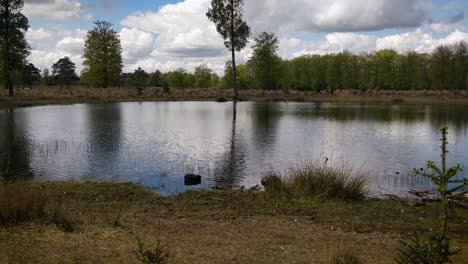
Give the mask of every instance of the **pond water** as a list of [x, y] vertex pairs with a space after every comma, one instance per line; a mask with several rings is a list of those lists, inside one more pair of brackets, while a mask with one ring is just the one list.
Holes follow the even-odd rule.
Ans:
[[[468, 106], [452, 105], [404, 105], [305, 103], [229, 102], [225, 103], [203, 102], [148, 102], [93, 105], [83, 104], [64, 106], [45, 106], [0, 110], [0, 173], [4, 178], [15, 177], [42, 181], [95, 180], [139, 183], [166, 196], [192, 188], [208, 188], [212, 186], [250, 186], [259, 184], [261, 176], [271, 171], [284, 172], [302, 162], [309, 160], [324, 162], [326, 156], [329, 160], [328, 164], [348, 163], [355, 167], [371, 171], [370, 191], [374, 194], [385, 193], [397, 193], [411, 187], [423, 189], [430, 188], [429, 181], [409, 175], [412, 168], [422, 168], [428, 160], [440, 160], [439, 128], [445, 124], [449, 126], [449, 164], [461, 163], [465, 170], [460, 177], [468, 177]], [[197, 173], [203, 176], [202, 184], [194, 187], [183, 186], [185, 173]]]

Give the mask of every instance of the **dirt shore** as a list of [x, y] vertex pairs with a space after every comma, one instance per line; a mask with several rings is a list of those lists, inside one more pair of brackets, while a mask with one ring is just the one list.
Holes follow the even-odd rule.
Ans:
[[[327, 263], [332, 250], [338, 245], [350, 248], [365, 263], [394, 263], [399, 238], [407, 238], [415, 227], [425, 232], [437, 221], [437, 204], [414, 208], [401, 205], [391, 201], [375, 199], [352, 203], [305, 200], [271, 200], [262, 193], [253, 194], [237, 191], [209, 191], [189, 192], [173, 197], [163, 198], [141, 187], [131, 184], [95, 183], [30, 183], [39, 187], [50, 200], [61, 201], [64, 213], [76, 226], [75, 231], [67, 233], [45, 220], [38, 220], [0, 229], [0, 263], [138, 263], [135, 255], [138, 237], [147, 244], [154, 244], [159, 234], [171, 254], [171, 263]], [[463, 252], [456, 258], [454, 263], [461, 263], [468, 258], [468, 210], [456, 209], [451, 225], [450, 236], [454, 238], [453, 245], [463, 248]], [[117, 226], [115, 220], [122, 210]]]
[[[233, 100], [232, 91], [215, 89], [197, 90], [190, 89], [182, 90], [178, 90], [174, 89], [168, 94], [157, 88], [148, 88], [144, 90], [142, 95], [138, 96], [137, 91], [132, 89], [127, 89], [111, 88], [107, 89], [74, 87], [67, 89], [52, 88], [21, 89], [17, 89], [15, 97], [9, 98], [5, 90], [0, 90], [0, 108], [5, 108], [37, 105], [60, 104], [93, 103], [131, 102], [150, 101], [226, 101]], [[277, 90], [272, 91], [262, 90], [242, 90], [239, 97], [235, 100], [262, 101], [295, 101], [302, 102], [306, 101], [317, 102], [359, 102], [400, 104], [405, 103], [433, 103], [468, 104], [468, 97], [465, 91], [427, 90], [397, 91], [387, 90], [357, 91], [349, 90], [337, 91], [333, 94], [298, 91], [288, 91], [287, 93]]]

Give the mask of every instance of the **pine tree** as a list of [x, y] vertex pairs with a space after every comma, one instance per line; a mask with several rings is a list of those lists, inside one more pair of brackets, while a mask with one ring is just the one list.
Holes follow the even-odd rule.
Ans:
[[19, 70], [29, 53], [29, 46], [25, 38], [25, 33], [29, 27], [28, 19], [21, 13], [24, 2], [23, 0], [0, 0], [0, 47], [2, 55], [2, 69], [6, 86], [9, 92], [10, 97], [14, 96], [13, 83], [14, 70]]
[[240, 51], [246, 46], [248, 41], [247, 39], [250, 35], [250, 29], [246, 22], [243, 19], [242, 14], [243, 0], [212, 0], [211, 6], [206, 15], [211, 21], [215, 23], [218, 33], [223, 37], [226, 48], [230, 49], [232, 56], [232, 63], [234, 96], [238, 97], [237, 77], [236, 68], [235, 51]]
[[75, 71], [75, 64], [68, 57], [64, 57], [64, 58], [59, 59], [56, 63], [52, 65], [53, 72], [52, 73], [56, 79], [61, 88], [65, 85], [67, 89], [68, 88], [72, 81], [76, 79], [77, 79]]

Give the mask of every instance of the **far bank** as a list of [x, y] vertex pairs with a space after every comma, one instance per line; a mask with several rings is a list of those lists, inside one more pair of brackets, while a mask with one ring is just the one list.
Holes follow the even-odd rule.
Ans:
[[213, 101], [222, 102], [235, 100], [240, 101], [280, 101], [305, 102], [370, 103], [403, 104], [468, 104], [467, 92], [462, 90], [370, 90], [366, 91], [352, 90], [340, 90], [333, 93], [291, 90], [287, 91], [277, 90], [241, 90], [239, 97], [233, 97], [233, 90], [207, 89], [173, 89], [168, 93], [159, 88], [145, 88], [140, 95], [136, 89], [124, 88], [91, 88], [75, 87], [64, 89], [53, 87], [45, 88], [17, 89], [14, 97], [8, 97], [6, 90], [0, 90], [0, 108], [9, 108], [42, 105], [86, 103], [144, 102], [151, 101]]

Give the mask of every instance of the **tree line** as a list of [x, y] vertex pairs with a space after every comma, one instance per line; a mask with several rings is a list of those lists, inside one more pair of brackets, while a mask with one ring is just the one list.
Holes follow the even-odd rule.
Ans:
[[181, 68], [165, 73], [158, 70], [149, 73], [140, 68], [128, 73], [123, 73], [122, 49], [118, 33], [113, 28], [111, 23], [104, 21], [96, 21], [92, 30], [88, 31], [83, 54], [83, 70], [79, 77], [76, 73], [76, 64], [68, 57], [63, 57], [51, 66], [52, 72], [45, 68], [42, 73], [27, 59], [30, 49], [24, 35], [30, 26], [28, 20], [21, 12], [23, 5], [23, 0], [1, 0], [0, 5], [0, 64], [2, 73], [0, 80], [13, 96], [13, 86], [31, 87], [37, 85], [68, 87], [72, 85], [90, 86], [103, 88], [112, 87], [135, 87], [139, 92], [146, 87], [161, 87], [165, 90], [191, 88], [221, 88], [234, 90], [234, 95], [238, 96], [238, 89], [281, 89], [286, 91], [290, 89], [321, 92], [348, 89], [364, 90], [373, 89], [464, 89], [468, 89], [468, 52], [467, 43], [463, 42], [452, 45], [441, 45], [428, 55], [415, 52], [398, 53], [388, 49], [370, 53], [355, 54], [345, 51], [336, 54], [318, 55], [306, 55], [288, 60], [284, 60], [278, 55], [279, 41], [274, 33], [262, 33], [254, 40], [252, 57], [244, 64], [236, 65], [235, 52], [245, 48], [251, 35], [249, 27], [242, 17], [243, 0], [212, 0], [211, 6], [206, 15], [216, 26], [232, 56], [231, 61], [226, 62], [224, 76], [219, 78], [208, 66], [203, 64], [196, 67], [193, 73]]

